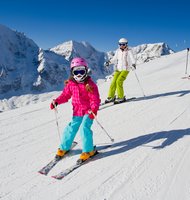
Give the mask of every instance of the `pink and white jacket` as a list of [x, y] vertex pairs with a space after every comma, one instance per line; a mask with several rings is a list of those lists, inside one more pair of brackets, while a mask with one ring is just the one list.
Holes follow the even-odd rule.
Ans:
[[[73, 116], [83, 116], [86, 114], [88, 114], [88, 111], [91, 110], [95, 113], [98, 111], [100, 103], [100, 98], [98, 88], [96, 84], [94, 83], [90, 77], [87, 77], [87, 79], [85, 82], [81, 83], [77, 83], [77, 82], [73, 80], [69, 80], [65, 87], [64, 88], [60, 96], [55, 99], [55, 102], [59, 103], [57, 104], [61, 104], [67, 102], [68, 102], [69, 99], [72, 98], [73, 112]], [[87, 91], [86, 86], [87, 85], [93, 90], [91, 91]]]

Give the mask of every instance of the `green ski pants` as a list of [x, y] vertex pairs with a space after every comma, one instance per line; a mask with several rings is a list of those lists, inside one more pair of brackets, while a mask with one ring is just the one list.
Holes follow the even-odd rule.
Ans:
[[129, 71], [124, 70], [122, 71], [115, 71], [113, 79], [111, 83], [108, 95], [108, 97], [114, 98], [116, 90], [117, 90], [117, 94], [118, 98], [123, 98], [124, 96], [123, 82], [124, 82], [126, 78], [129, 73]]

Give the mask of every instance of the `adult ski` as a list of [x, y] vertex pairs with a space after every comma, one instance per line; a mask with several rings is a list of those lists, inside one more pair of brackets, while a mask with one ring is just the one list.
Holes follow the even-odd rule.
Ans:
[[71, 148], [62, 159], [57, 159], [55, 158], [52, 160], [45, 166], [40, 170], [38, 171], [40, 174], [47, 175], [54, 166], [61, 160], [69, 155], [71, 150], [77, 145], [77, 142], [73, 142]]
[[190, 75], [182, 77], [182, 79], [186, 79], [190, 80]]
[[136, 100], [136, 97], [133, 97], [129, 98], [124, 101], [119, 103], [113, 102], [106, 103], [104, 102], [100, 104], [100, 109], [98, 110], [101, 110], [108, 107], [120, 104], [125, 103]]
[[126, 101], [120, 102], [114, 102], [113, 104], [115, 105], [128, 102], [132, 101], [136, 99], [136, 97], [132, 97], [130, 98], [124, 100]]
[[62, 171], [56, 175], [55, 175], [51, 177], [59, 180], [61, 180], [62, 179], [71, 173], [75, 170], [84, 165], [96, 159], [97, 155], [99, 155], [104, 152], [102, 151], [104, 150], [111, 147], [113, 145], [106, 145], [102, 147], [101, 148], [99, 151], [97, 147], [97, 151], [96, 154], [87, 160], [82, 162], [78, 162], [78, 161], [74, 164], [68, 168]]

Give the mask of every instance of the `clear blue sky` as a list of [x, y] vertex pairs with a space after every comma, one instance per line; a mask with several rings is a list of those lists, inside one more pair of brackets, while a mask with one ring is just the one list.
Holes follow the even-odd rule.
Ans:
[[86, 41], [93, 45], [97, 50], [102, 51], [115, 50], [117, 47], [118, 38], [125, 37], [129, 40], [129, 46], [135, 46], [141, 44], [147, 43], [166, 42], [169, 46], [175, 50], [181, 50], [190, 46], [190, 0], [130, 0], [0, 0], [0, 23], [20, 32], [24, 32], [26, 36], [34, 40], [42, 48], [47, 49], [69, 40]]

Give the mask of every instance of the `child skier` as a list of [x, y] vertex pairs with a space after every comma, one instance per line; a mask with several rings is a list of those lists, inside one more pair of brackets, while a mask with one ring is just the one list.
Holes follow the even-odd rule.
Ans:
[[93, 140], [93, 136], [92, 132], [91, 127], [93, 123], [94, 116], [96, 115], [99, 108], [100, 102], [99, 92], [96, 84], [92, 81], [91, 77], [87, 75], [88, 67], [86, 60], [82, 58], [77, 57], [72, 60], [70, 65], [71, 69], [71, 74], [70, 78], [66, 82], [66, 84], [61, 94], [56, 99], [51, 102], [50, 108], [53, 109], [58, 105], [67, 102], [72, 97], [73, 115], [72, 120], [65, 128], [61, 139], [61, 143], [57, 152], [56, 157], [58, 159], [62, 158], [66, 152], [70, 150], [73, 141], [80, 126], [80, 133], [82, 141], [82, 153], [79, 160], [83, 162], [95, 154], [96, 152], [94, 149]]
[[[107, 67], [111, 64], [115, 64], [116, 65], [113, 79], [109, 90], [108, 97], [105, 101], [105, 103], [114, 102], [115, 104], [124, 102], [126, 100], [124, 94], [123, 83], [129, 73], [130, 69], [129, 62], [131, 63], [133, 68], [136, 69], [135, 59], [134, 58], [132, 53], [128, 48], [128, 43], [127, 39], [123, 38], [122, 37], [119, 41], [119, 48], [117, 49], [115, 54], [113, 58], [109, 61], [105, 62], [105, 66]], [[115, 93], [117, 89], [117, 100], [115, 97]]]

